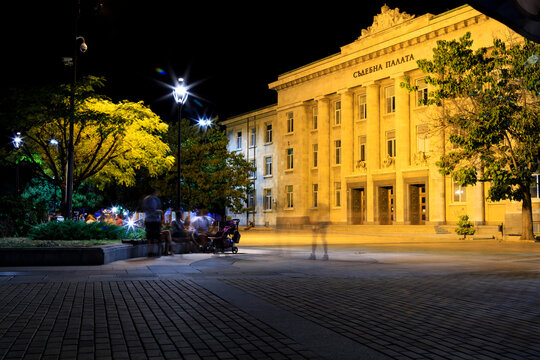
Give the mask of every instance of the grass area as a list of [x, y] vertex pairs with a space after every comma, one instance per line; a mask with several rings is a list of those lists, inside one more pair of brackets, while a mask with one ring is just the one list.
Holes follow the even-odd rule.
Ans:
[[34, 240], [27, 238], [0, 238], [0, 248], [63, 248], [86, 247], [90, 247], [100, 245], [120, 244], [122, 240]]

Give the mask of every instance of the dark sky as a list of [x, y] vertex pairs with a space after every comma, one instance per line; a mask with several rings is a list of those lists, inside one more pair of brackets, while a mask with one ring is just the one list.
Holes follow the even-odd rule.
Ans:
[[[230, 2], [139, 0], [103, 0], [103, 9], [99, 15], [93, 15], [90, 7], [86, 5], [90, 0], [82, 0], [82, 10], [78, 33], [86, 38], [89, 50], [81, 57], [79, 74], [105, 75], [108, 85], [104, 91], [115, 100], [127, 99], [133, 101], [142, 100], [167, 121], [175, 117], [172, 97], [164, 98], [171, 91], [163, 84], [171, 84], [174, 77], [183, 76], [189, 84], [197, 84], [189, 90], [199, 97], [196, 101], [190, 100], [190, 117], [206, 114], [223, 118], [256, 109], [276, 102], [276, 94], [267, 85], [283, 73], [338, 52], [341, 46], [351, 43], [361, 34], [361, 30], [371, 25], [373, 18], [384, 4], [418, 16], [428, 12], [437, 14], [466, 3], [465, 1], [355, 1], [345, 5], [341, 2], [286, 1]], [[73, 1], [57, 0], [53, 1], [12, 1], [3, 6], [1, 24], [2, 54], [7, 63], [2, 64], [0, 81], [4, 90], [12, 86], [35, 85], [61, 80], [69, 80], [69, 71], [61, 65], [61, 56], [71, 56], [69, 45], [73, 32]], [[159, 74], [155, 68], [162, 68], [166, 74]]]

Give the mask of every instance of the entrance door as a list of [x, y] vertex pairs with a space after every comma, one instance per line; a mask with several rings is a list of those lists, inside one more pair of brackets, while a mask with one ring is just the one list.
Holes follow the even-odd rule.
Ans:
[[380, 187], [378, 192], [379, 216], [379, 224], [384, 225], [391, 225], [395, 218], [395, 202], [394, 198], [393, 187], [391, 186], [389, 187]]
[[426, 188], [425, 184], [415, 184], [410, 186], [410, 216], [411, 224], [416, 225], [423, 225], [427, 219], [427, 205]]
[[351, 189], [352, 193], [351, 194], [351, 224], [363, 224], [365, 221], [365, 192], [363, 188], [356, 189]]

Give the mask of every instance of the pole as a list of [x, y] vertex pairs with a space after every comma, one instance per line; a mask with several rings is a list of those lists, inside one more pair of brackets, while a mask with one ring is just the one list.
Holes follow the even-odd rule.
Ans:
[[74, 33], [72, 38], [75, 42], [73, 45], [73, 74], [71, 87], [70, 110], [69, 128], [67, 152], [66, 187], [64, 203], [65, 203], [65, 219], [72, 219], [72, 205], [73, 183], [73, 168], [74, 148], [73, 139], [74, 135], [75, 107], [75, 90], [77, 79], [77, 69], [78, 49], [76, 45], [78, 31], [77, 26], [80, 8], [80, 1], [77, 0], [74, 29]]
[[181, 125], [182, 113], [183, 103], [179, 101], [178, 106], [178, 136], [177, 165], [178, 180], [177, 187], [177, 200], [179, 215], [180, 218], [182, 218], [181, 192]]

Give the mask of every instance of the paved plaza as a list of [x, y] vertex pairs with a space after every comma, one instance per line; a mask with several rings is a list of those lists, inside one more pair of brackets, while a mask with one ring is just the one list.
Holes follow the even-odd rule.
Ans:
[[311, 249], [308, 235], [297, 233], [281, 234], [282, 245], [265, 246], [264, 239], [278, 236], [274, 233], [244, 232], [238, 254], [188, 254], [154, 258], [136, 258], [100, 266], [76, 267], [0, 267], [0, 359], [349, 359], [540, 359], [540, 243], [501, 242], [494, 240], [450, 240], [443, 237], [419, 238], [399, 241], [395, 238], [360, 239], [353, 245], [343, 243], [343, 236], [328, 236], [329, 260], [322, 260], [322, 247], [317, 247], [317, 260], [309, 260]]

